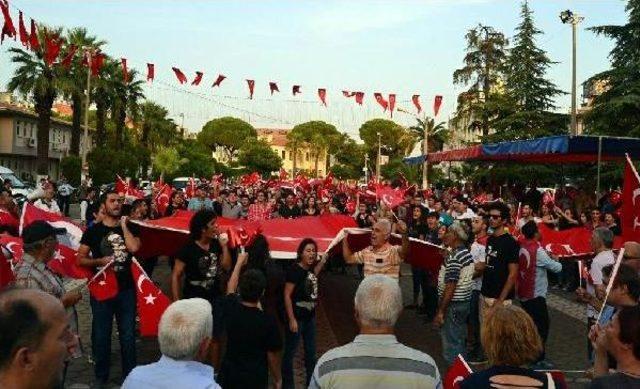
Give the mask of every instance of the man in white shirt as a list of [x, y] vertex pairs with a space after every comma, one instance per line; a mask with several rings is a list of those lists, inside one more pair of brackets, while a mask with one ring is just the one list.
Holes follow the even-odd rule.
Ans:
[[525, 224], [530, 221], [534, 221], [537, 225], [541, 220], [541, 219], [535, 216], [531, 205], [527, 203], [522, 203], [520, 211], [521, 215], [517, 222], [517, 230], [521, 230], [524, 225]]
[[458, 195], [452, 202], [454, 209], [451, 215], [454, 219], [462, 220], [463, 219], [471, 219], [476, 215], [472, 210], [468, 208], [468, 200], [462, 195]]
[[[591, 245], [594, 252], [596, 254], [591, 263], [589, 270], [588, 278], [586, 282], [586, 290], [583, 288], [576, 289], [576, 293], [579, 299], [587, 304], [587, 333], [596, 321], [600, 307], [593, 307], [588, 301], [603, 301], [606, 287], [603, 283], [602, 269], [606, 266], [615, 262], [615, 257], [612, 251], [614, 236], [612, 231], [605, 227], [595, 228], [592, 234], [591, 241]], [[590, 341], [587, 341], [588, 347], [588, 355], [591, 360], [593, 349]], [[590, 298], [588, 295], [597, 297], [595, 299]]]
[[45, 183], [43, 189], [44, 193], [43, 197], [35, 201], [34, 206], [45, 211], [60, 214], [60, 209], [55, 199], [54, 200], [55, 193], [55, 189], [54, 184], [50, 183]]
[[211, 338], [213, 322], [211, 304], [207, 301], [200, 298], [177, 300], [167, 308], [161, 318], [158, 331], [158, 340], [162, 356], [158, 362], [134, 368], [127, 377], [122, 385], [122, 389], [152, 388], [161, 389], [187, 388], [192, 389], [221, 389], [214, 379], [214, 372], [212, 367], [201, 362], [207, 358]]

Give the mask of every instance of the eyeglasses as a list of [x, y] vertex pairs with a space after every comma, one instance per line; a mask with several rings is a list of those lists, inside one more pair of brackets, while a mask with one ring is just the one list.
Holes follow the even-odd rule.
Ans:
[[501, 215], [490, 214], [489, 216], [490, 218], [495, 220], [503, 218], [501, 216]]

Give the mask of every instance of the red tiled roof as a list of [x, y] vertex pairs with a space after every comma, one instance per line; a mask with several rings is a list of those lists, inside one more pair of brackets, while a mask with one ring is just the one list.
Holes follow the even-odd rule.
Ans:
[[286, 147], [287, 143], [287, 139], [286, 136], [290, 129], [280, 129], [264, 128], [256, 129], [258, 137], [265, 138], [271, 135], [271, 140], [269, 143], [273, 146]]

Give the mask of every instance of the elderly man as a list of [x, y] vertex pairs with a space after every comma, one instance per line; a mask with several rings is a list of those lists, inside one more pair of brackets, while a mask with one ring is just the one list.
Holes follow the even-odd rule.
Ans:
[[152, 388], [159, 389], [187, 388], [194, 389], [204, 388], [211, 389], [221, 388], [214, 380], [214, 372], [212, 367], [203, 363], [207, 357], [210, 343], [213, 324], [212, 309], [209, 302], [200, 298], [193, 298], [180, 300], [173, 303], [166, 309], [160, 320], [158, 334], [158, 340], [162, 356], [159, 361], [151, 364], [137, 367], [128, 375], [123, 384], [122, 389]]
[[191, 211], [196, 212], [203, 209], [210, 210], [214, 210], [214, 206], [212, 200], [206, 197], [207, 193], [207, 189], [208, 189], [206, 185], [201, 185], [197, 187], [195, 196], [189, 200], [188, 206], [188, 210]]
[[441, 388], [441, 380], [437, 367], [431, 356], [408, 347], [398, 342], [394, 334], [394, 327], [403, 307], [401, 291], [397, 281], [389, 277], [381, 275], [373, 275], [364, 279], [358, 288], [355, 297], [355, 317], [361, 333], [349, 344], [330, 350], [320, 358], [315, 368], [309, 388], [339, 388], [350, 387], [365, 388], [369, 387], [386, 388]]
[[352, 252], [348, 243], [348, 235], [343, 240], [342, 251], [344, 259], [347, 264], [364, 264], [364, 277], [376, 274], [382, 274], [399, 280], [400, 263], [407, 257], [409, 249], [409, 243], [406, 223], [402, 221], [398, 221], [397, 229], [402, 235], [402, 246], [394, 246], [389, 243], [389, 239], [391, 235], [391, 222], [386, 219], [381, 219], [373, 225], [371, 236], [371, 246], [355, 253]]
[[0, 294], [0, 333], [2, 337], [0, 343], [0, 388], [14, 389], [41, 388], [63, 388], [63, 374], [65, 362], [77, 347], [77, 338], [70, 330], [65, 310], [59, 299], [43, 291], [32, 289], [10, 289]]
[[[596, 254], [591, 263], [589, 270], [589, 278], [587, 281], [586, 290], [583, 288], [576, 289], [576, 293], [579, 299], [587, 304], [587, 332], [595, 324], [599, 311], [588, 302], [595, 297], [600, 300], [604, 299], [606, 285], [603, 282], [603, 274], [602, 269], [606, 266], [615, 262], [615, 257], [612, 251], [614, 236], [610, 229], [604, 227], [600, 227], [593, 230], [591, 241], [591, 245], [594, 253]], [[588, 342], [588, 357], [591, 358], [593, 350], [590, 342]]]

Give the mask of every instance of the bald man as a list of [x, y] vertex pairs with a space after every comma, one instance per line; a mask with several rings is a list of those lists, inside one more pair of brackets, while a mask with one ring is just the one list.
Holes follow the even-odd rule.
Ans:
[[77, 337], [71, 332], [66, 312], [60, 300], [55, 297], [40, 290], [15, 288], [0, 293], [0, 388], [7, 389], [48, 388], [62, 388], [65, 363], [77, 346]]
[[371, 245], [368, 247], [355, 253], [352, 252], [349, 246], [347, 236], [343, 240], [342, 250], [344, 259], [347, 264], [364, 264], [364, 277], [375, 274], [380, 274], [399, 279], [400, 265], [407, 255], [409, 250], [409, 241], [407, 233], [407, 227], [404, 221], [398, 221], [397, 230], [402, 236], [402, 246], [392, 246], [389, 242], [392, 224], [388, 219], [381, 219], [373, 225], [371, 236]]

